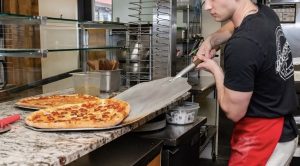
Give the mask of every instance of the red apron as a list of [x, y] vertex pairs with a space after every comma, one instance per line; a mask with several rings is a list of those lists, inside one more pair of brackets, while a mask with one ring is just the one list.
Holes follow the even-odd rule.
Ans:
[[271, 119], [261, 118], [245, 117], [235, 124], [231, 140], [231, 154], [229, 162], [229, 166], [264, 166], [267, 162], [272, 153], [276, 146], [280, 138], [283, 128], [284, 118], [275, 118]]

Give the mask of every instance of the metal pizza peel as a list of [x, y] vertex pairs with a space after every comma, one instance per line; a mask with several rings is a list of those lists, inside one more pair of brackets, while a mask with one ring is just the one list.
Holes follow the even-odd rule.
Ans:
[[131, 110], [129, 116], [121, 124], [129, 124], [138, 120], [154, 112], [166, 107], [180, 97], [187, 93], [191, 88], [187, 81], [187, 78], [178, 78], [171, 81], [172, 77], [168, 77], [160, 79], [147, 82], [138, 84], [132, 87], [118, 95], [114, 98], [120, 99], [126, 101], [130, 104]]

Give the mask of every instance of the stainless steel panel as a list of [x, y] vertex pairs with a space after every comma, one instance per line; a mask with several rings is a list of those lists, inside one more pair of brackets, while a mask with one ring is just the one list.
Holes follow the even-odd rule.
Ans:
[[156, 1], [157, 9], [154, 9], [153, 13], [153, 46], [152, 44], [153, 50], [153, 79], [156, 79], [165, 77], [175, 75], [174, 63], [175, 59], [176, 51], [176, 28], [177, 30], [176, 21], [176, 6], [177, 2], [174, 0], [166, 0], [164, 1]]
[[269, 3], [291, 3], [300, 2], [300, 0], [269, 0]]
[[290, 45], [292, 52], [293, 57], [300, 57], [300, 45], [299, 47], [300, 39], [300, 33], [299, 35], [300, 29], [300, 0], [271, 0], [269, 4], [296, 4], [296, 22], [294, 23], [282, 23], [281, 25], [287, 39]]
[[299, 35], [300, 29], [300, 3], [296, 3], [296, 21], [297, 22], [293, 23], [282, 24], [282, 27], [288, 41], [291, 47], [293, 57], [300, 57], [300, 45], [299, 47], [300, 39], [300, 33]]

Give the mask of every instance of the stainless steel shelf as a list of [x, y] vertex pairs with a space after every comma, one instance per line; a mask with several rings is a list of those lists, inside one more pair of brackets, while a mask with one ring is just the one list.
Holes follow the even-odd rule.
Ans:
[[13, 57], [25, 57], [38, 58], [47, 57], [47, 55], [49, 52], [53, 52], [70, 51], [79, 51], [83, 50], [87, 51], [92, 50], [101, 50], [120, 49], [125, 49], [122, 47], [104, 47], [98, 46], [100, 47], [93, 47], [75, 48], [67, 48], [61, 49], [63, 48], [57, 49], [5, 49], [1, 48], [0, 51], [0, 56]]
[[4, 25], [10, 24], [25, 25], [23, 24], [32, 25], [44, 25], [47, 23], [66, 23], [79, 24], [81, 27], [86, 28], [96, 28], [117, 29], [119, 28], [124, 29], [126, 28], [126, 24], [117, 22], [113, 22], [105, 21], [101, 22], [87, 21], [83, 21], [72, 19], [58, 18], [41, 16], [21, 15], [17, 14], [5, 13], [0, 13], [0, 24], [6, 24]]
[[80, 27], [87, 29], [99, 29], [103, 28], [108, 29], [126, 29], [127, 27], [127, 25], [123, 23], [115, 22], [106, 22], [108, 21], [100, 22], [94, 22], [89, 21], [85, 22], [79, 22]]
[[47, 50], [37, 49], [28, 49], [24, 50], [20, 49], [0, 49], [0, 56], [13, 57], [22, 57], [39, 58], [46, 57], [48, 52]]
[[43, 25], [47, 23], [48, 22], [62, 22], [67, 23], [65, 22], [74, 23], [78, 22], [77, 20], [60, 18], [47, 17], [43, 16], [36, 16], [24, 15], [5, 13], [0, 13], [0, 24], [6, 24], [4, 25], [10, 24], [25, 25], [23, 24], [32, 25]]

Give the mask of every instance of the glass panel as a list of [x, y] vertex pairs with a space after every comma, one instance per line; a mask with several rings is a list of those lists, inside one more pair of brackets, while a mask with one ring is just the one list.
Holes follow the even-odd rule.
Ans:
[[95, 9], [94, 12], [94, 21], [112, 21], [112, 0], [95, 0], [94, 3], [95, 7], [93, 8]]
[[[125, 42], [126, 32], [126, 25], [121, 23], [105, 21], [101, 22], [90, 22], [48, 17], [28, 16], [4, 13], [0, 13], [0, 90], [8, 94], [10, 99], [14, 97], [22, 97], [64, 89], [73, 87], [73, 83], [69, 73], [82, 71], [82, 68], [87, 64], [84, 57], [88, 60], [109, 59], [118, 59], [117, 54], [121, 52], [125, 46]], [[80, 45], [81, 40], [85, 42]], [[34, 88], [30, 90], [25, 90], [29, 88]]]

